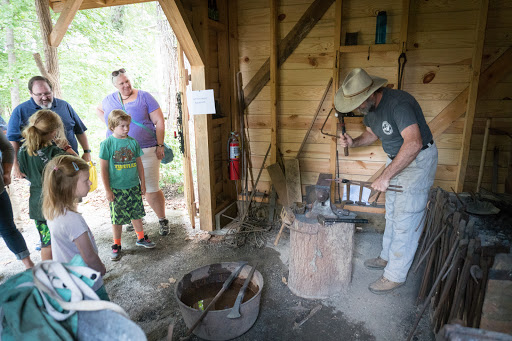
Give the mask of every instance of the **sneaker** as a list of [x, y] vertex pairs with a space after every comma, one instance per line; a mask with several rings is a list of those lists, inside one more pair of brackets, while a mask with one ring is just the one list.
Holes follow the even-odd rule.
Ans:
[[168, 225], [169, 223], [168, 219], [164, 218], [164, 219], [159, 220], [159, 231], [160, 235], [164, 236], [168, 234], [169, 232], [169, 227]]
[[378, 280], [370, 284], [368, 288], [372, 293], [377, 294], [386, 294], [405, 284], [405, 282], [394, 282], [389, 280], [383, 276], [381, 276]]
[[147, 235], [144, 235], [144, 238], [137, 240], [136, 244], [137, 246], [141, 246], [147, 248], [154, 248], [156, 245], [152, 242], [149, 240]]
[[113, 244], [112, 247], [111, 260], [114, 261], [118, 261], [121, 257], [121, 246], [116, 244]]
[[37, 251], [41, 251], [41, 241], [38, 241], [36, 244], [35, 250]]
[[379, 257], [376, 258], [368, 259], [364, 261], [364, 266], [369, 269], [372, 270], [383, 270], [386, 266], [388, 262], [385, 260]]

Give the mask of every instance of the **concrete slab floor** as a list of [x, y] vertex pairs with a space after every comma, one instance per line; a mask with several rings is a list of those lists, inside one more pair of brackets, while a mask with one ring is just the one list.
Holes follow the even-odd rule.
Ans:
[[[225, 243], [208, 241], [208, 233], [191, 228], [183, 210], [167, 210], [173, 232], [164, 238], [158, 235], [157, 217], [150, 211], [146, 217], [145, 231], [158, 246], [154, 249], [136, 248], [134, 233], [123, 232], [123, 256], [119, 262], [110, 262], [111, 230], [108, 215], [108, 208], [96, 209], [80, 204], [80, 210], [91, 228], [98, 244], [100, 257], [106, 265], [107, 271], [104, 281], [111, 300], [125, 309], [132, 320], [139, 324], [150, 340], [165, 340], [169, 323], [175, 321], [173, 340], [178, 340], [187, 330], [174, 295], [175, 284], [169, 284], [174, 280], [179, 281], [183, 275], [199, 267], [212, 263], [245, 260], [252, 264], [259, 259], [258, 270], [262, 273], [265, 283], [262, 294], [259, 317], [251, 329], [243, 335], [235, 339], [243, 341], [258, 340], [405, 340], [415, 320], [417, 309], [415, 302], [421, 274], [410, 274], [406, 285], [387, 295], [375, 295], [368, 291], [368, 284], [380, 277], [382, 271], [369, 271], [363, 265], [364, 258], [378, 256], [382, 235], [371, 226], [365, 227], [355, 235], [354, 267], [352, 284], [345, 293], [325, 300], [306, 300], [291, 293], [282, 279], [288, 277], [289, 237], [285, 232], [278, 247], [272, 246], [277, 230], [269, 232], [266, 247], [259, 249], [249, 245], [238, 248], [229, 247]], [[0, 274], [0, 284], [15, 273], [23, 270], [21, 262], [17, 262], [4, 244], [0, 243], [0, 261], [3, 265]], [[435, 340], [425, 316], [417, 330], [415, 340], [420, 341]], [[318, 304], [322, 304], [322, 308], [298, 329], [293, 330], [294, 322], [303, 318]], [[37, 237], [35, 228], [25, 229], [24, 235], [31, 251]], [[33, 251], [31, 256], [34, 261], [38, 261], [38, 253]], [[194, 336], [190, 340], [200, 340]]]

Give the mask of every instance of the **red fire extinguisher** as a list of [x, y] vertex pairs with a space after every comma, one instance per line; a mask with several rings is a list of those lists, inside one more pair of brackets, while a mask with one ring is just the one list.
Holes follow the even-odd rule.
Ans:
[[240, 154], [240, 145], [238, 139], [238, 133], [234, 132], [230, 132], [230, 137], [228, 141], [229, 155], [229, 176], [230, 180], [240, 180], [240, 168], [239, 164]]

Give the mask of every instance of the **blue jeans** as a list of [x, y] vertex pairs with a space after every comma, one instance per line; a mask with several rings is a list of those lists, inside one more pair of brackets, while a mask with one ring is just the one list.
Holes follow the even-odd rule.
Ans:
[[21, 233], [17, 229], [13, 219], [12, 206], [7, 192], [4, 188], [3, 191], [0, 195], [0, 234], [4, 240], [7, 246], [15, 255], [18, 260], [24, 259], [30, 255], [30, 252], [28, 251], [26, 243]]

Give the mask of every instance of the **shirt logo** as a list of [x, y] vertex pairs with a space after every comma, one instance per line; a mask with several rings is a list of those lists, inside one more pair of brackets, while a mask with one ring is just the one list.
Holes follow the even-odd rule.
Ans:
[[387, 135], [391, 135], [393, 133], [393, 129], [391, 125], [386, 121], [383, 121], [382, 125], [382, 129], [385, 134]]

